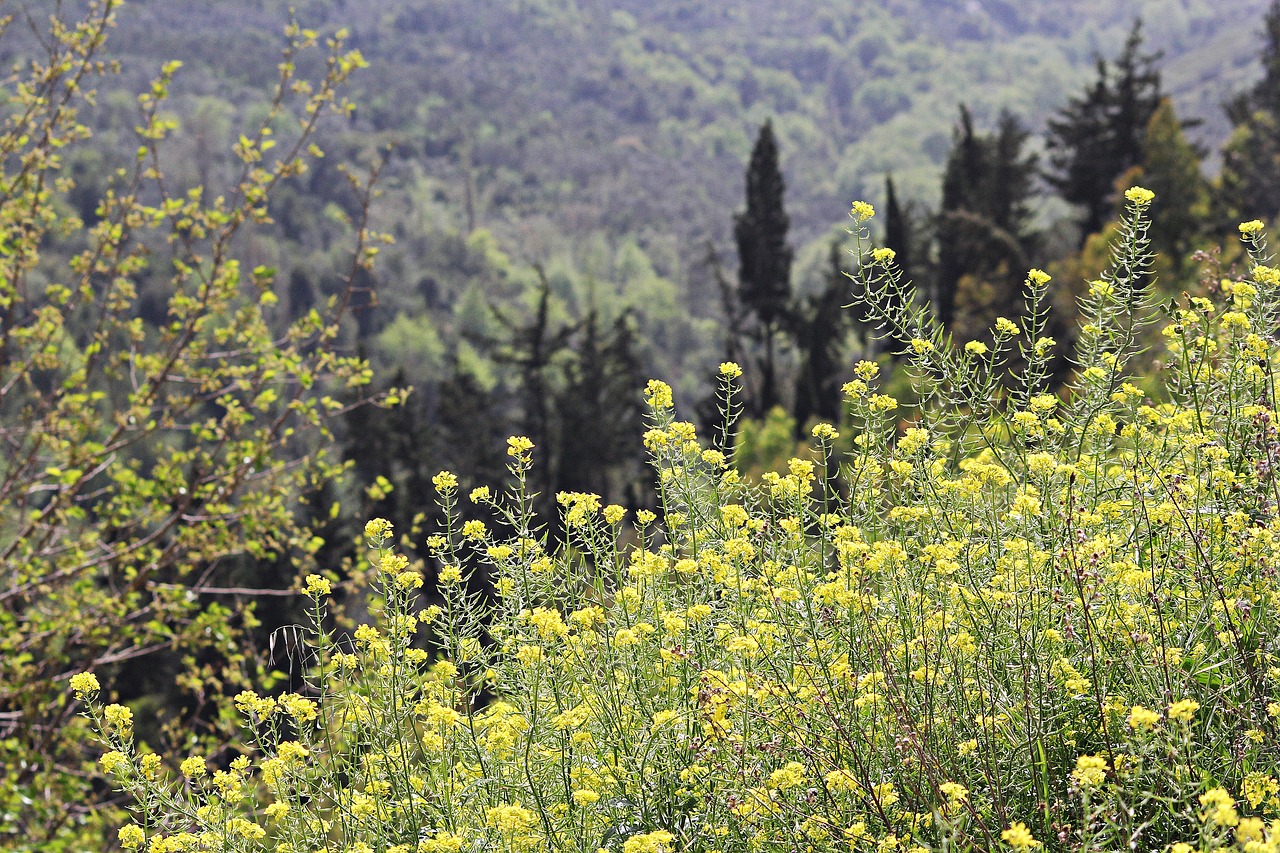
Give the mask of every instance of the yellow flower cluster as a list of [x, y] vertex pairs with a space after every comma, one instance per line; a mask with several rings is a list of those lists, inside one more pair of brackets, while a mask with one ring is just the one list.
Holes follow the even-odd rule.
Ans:
[[[708, 447], [692, 424], [677, 420], [670, 386], [650, 382], [645, 442], [657, 475], [657, 505], [633, 513], [592, 493], [560, 493], [567, 541], [557, 549], [534, 522], [525, 468], [533, 443], [511, 438], [513, 488], [471, 493], [496, 519], [489, 528], [454, 500], [455, 480], [438, 475], [442, 526], [428, 541], [436, 582], [430, 608], [409, 612], [423, 574], [389, 549], [391, 525], [371, 521], [373, 622], [336, 637], [327, 625], [307, 687], [272, 698], [247, 690], [234, 698], [261, 758], [216, 771], [197, 755], [182, 761], [184, 796], [200, 799], [202, 830], [245, 841], [261, 830], [242, 804], [263, 802], [276, 849], [314, 850], [350, 826], [375, 853], [458, 853], [472, 845], [521, 853], [606, 843], [615, 853], [913, 851], [936, 849], [1121, 849], [1142, 826], [1142, 849], [1272, 851], [1280, 840], [1275, 725], [1280, 716], [1280, 515], [1275, 498], [1277, 347], [1271, 336], [1280, 274], [1250, 254], [1249, 275], [1184, 302], [1171, 320], [1161, 376], [1134, 375], [1144, 340], [1122, 351], [1130, 281], [1114, 267], [1091, 283], [1077, 369], [1061, 391], [1018, 373], [1057, 346], [1034, 317], [996, 318], [990, 338], [953, 344], [936, 328], [909, 329], [906, 363], [860, 361], [851, 367], [848, 420], [812, 427], [813, 441], [769, 472], [735, 471], [733, 447]], [[153, 771], [119, 735], [133, 727], [127, 708], [91, 704], [99, 685], [85, 673], [70, 683], [114, 738], [100, 766], [124, 786]], [[1127, 193], [1132, 223], [1153, 197], [1137, 187]], [[1028, 292], [1048, 284], [1046, 272], [1029, 271]], [[120, 836], [136, 848], [150, 840], [140, 829]], [[330, 591], [315, 575], [305, 588], [316, 597]], [[912, 391], [898, 390], [912, 371], [924, 378]], [[853, 206], [859, 223], [875, 214], [869, 204]], [[726, 362], [719, 375], [736, 380], [742, 371]], [[719, 383], [732, 405], [737, 383]]]

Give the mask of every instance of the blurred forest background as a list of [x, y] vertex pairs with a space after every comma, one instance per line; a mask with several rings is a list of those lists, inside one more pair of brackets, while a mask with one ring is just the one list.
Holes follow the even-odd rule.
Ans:
[[[648, 375], [670, 380], [687, 409], [707, 413], [714, 366], [727, 357], [744, 358], [749, 388], [760, 385], [760, 314], [742, 299], [734, 216], [744, 211], [744, 173], [763, 124], [769, 123], [785, 191], [784, 243], [791, 251], [777, 324], [776, 389], [752, 408], [758, 417], [780, 402], [788, 417], [831, 416], [837, 376], [801, 376], [813, 367], [812, 324], [828, 321], [817, 370], [833, 372], [873, 345], [851, 316], [832, 310], [852, 297], [836, 270], [849, 200], [869, 199], [913, 244], [893, 246], [910, 274], [971, 337], [993, 299], [992, 277], [1019, 278], [1031, 264], [1067, 263], [1110, 214], [1071, 205], [1144, 164], [1147, 123], [1165, 96], [1163, 167], [1220, 171], [1223, 147], [1244, 122], [1223, 109], [1262, 77], [1264, 0], [1222, 6], [1205, 0], [1145, 0], [1133, 3], [904, 0], [827, 2], [568, 0], [330, 0], [326, 2], [143, 0], [124, 7], [110, 44], [122, 72], [100, 85], [92, 146], [73, 152], [66, 170], [77, 182], [68, 201], [88, 223], [112, 169], [131, 157], [137, 93], [164, 60], [182, 59], [166, 108], [180, 124], [168, 145], [167, 174], [177, 183], [210, 187], [235, 166], [230, 147], [240, 129], [262, 115], [290, 8], [310, 28], [345, 26], [370, 65], [354, 79], [352, 119], [323, 128], [324, 161], [274, 194], [271, 225], [255, 226], [244, 247], [246, 264], [275, 267], [284, 316], [301, 314], [335, 292], [356, 199], [338, 165], [387, 156], [372, 224], [396, 237], [363, 287], [349, 344], [371, 358], [382, 385], [413, 385], [408, 405], [391, 412], [362, 411], [349, 434], [359, 500], [343, 502], [352, 524], [374, 512], [405, 524], [429, 506], [429, 475], [446, 466], [471, 484], [501, 477], [505, 434], [526, 432], [539, 444], [543, 492], [582, 488], [631, 504], [640, 500], [638, 387]], [[1052, 140], [1053, 121], [1101, 83], [1096, 115], [1077, 118], [1129, 125], [1117, 152], [1084, 152], [1104, 173], [1081, 188], [1055, 184], [1080, 138]], [[1205, 185], [1157, 202], [1157, 222], [1191, 198], [1199, 231], [1213, 242]], [[974, 220], [941, 214], [974, 211], [1000, 232], [961, 234]], [[17, 27], [0, 57], [6, 64], [30, 48]], [[1195, 242], [1189, 231], [1178, 235], [1180, 255]], [[956, 301], [955, 286], [966, 274], [974, 279]]]
[[[324, 542], [303, 569], [351, 561], [365, 519], [382, 515], [412, 534], [433, 516], [432, 474], [452, 469], [467, 488], [504, 479], [506, 435], [527, 434], [538, 445], [533, 483], [548, 508], [559, 491], [590, 491], [633, 508], [648, 505], [639, 390], [651, 375], [671, 382], [683, 411], [707, 424], [715, 422], [715, 366], [727, 359], [744, 365], [748, 420], [741, 426], [738, 465], [751, 472], [787, 458], [815, 419], [840, 420], [839, 389], [860, 357], [891, 361], [895, 342], [878, 340], [852, 309], [844, 214], [853, 198], [876, 204], [878, 239], [887, 246], [958, 340], [983, 337], [995, 316], [1018, 314], [1022, 279], [1033, 265], [1053, 273], [1062, 314], [1057, 338], [1069, 348], [1073, 298], [1101, 264], [1118, 188], [1140, 183], [1158, 193], [1153, 211], [1162, 293], [1200, 289], [1195, 252], [1230, 244], [1240, 219], [1274, 220], [1280, 208], [1280, 6], [1260, 0], [1139, 0], [1121, 5], [1103, 0], [823, 0], [470, 0], [135, 0], [121, 9], [108, 51], [121, 65], [82, 116], [95, 136], [65, 154], [65, 208], [92, 225], [114, 170], [133, 160], [138, 95], [164, 61], [182, 60], [164, 108], [178, 123], [164, 149], [166, 177], [179, 187], [219, 187], [240, 167], [231, 149], [240, 131], [265, 116], [288, 15], [323, 32], [343, 25], [370, 66], [354, 77], [351, 116], [325, 119], [317, 137], [327, 156], [272, 192], [269, 221], [246, 226], [236, 244], [246, 267], [274, 268], [280, 328], [340, 293], [362, 201], [340, 167], [385, 159], [370, 224], [396, 238], [355, 284], [356, 305], [340, 346], [371, 359], [377, 389], [413, 387], [402, 406], [353, 408], [337, 435], [352, 470], [304, 508]], [[225, 588], [287, 588], [296, 581], [298, 554], [225, 561], [210, 578]], [[125, 696], [159, 696], [169, 670], [151, 660], [119, 673]], [[143, 321], [164, 321], [168, 278], [159, 270], [138, 281]], [[0, 65], [6, 67], [40, 52], [32, 28], [17, 23], [0, 43]], [[296, 617], [288, 598], [259, 601], [260, 640]], [[38, 21], [48, 12], [36, 1], [5, 10]], [[51, 259], [80, 247], [48, 245]]]

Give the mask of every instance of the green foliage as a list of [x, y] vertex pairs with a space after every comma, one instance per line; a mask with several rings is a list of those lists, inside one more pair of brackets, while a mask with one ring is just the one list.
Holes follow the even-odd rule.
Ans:
[[[295, 517], [297, 499], [341, 470], [328, 448], [335, 390], [360, 388], [370, 380], [366, 364], [336, 348], [346, 296], [288, 323], [278, 323], [273, 268], [247, 263], [243, 243], [256, 224], [269, 220], [269, 197], [285, 181], [302, 176], [321, 153], [311, 141], [325, 115], [350, 112], [341, 87], [363, 61], [339, 32], [318, 47], [319, 35], [290, 24], [273, 94], [259, 126], [245, 130], [233, 148], [238, 170], [224, 189], [187, 187], [165, 175], [166, 139], [178, 127], [165, 102], [181, 63], [169, 61], [137, 99], [135, 153], [120, 169], [89, 176], [92, 195], [76, 195], [75, 165], [102, 162], [91, 152], [82, 158], [92, 132], [78, 116], [109, 67], [102, 53], [118, 2], [89, 3], [80, 19], [54, 15], [43, 24], [44, 55], [5, 81], [6, 108], [0, 139], [0, 403], [5, 451], [0, 463], [0, 553], [5, 568], [0, 607], [0, 843], [10, 849], [60, 849], [103, 818], [84, 761], [83, 733], [66, 698], [67, 677], [85, 667], [143, 673], [156, 664], [195, 700], [253, 668], [238, 645], [241, 632], [257, 625], [251, 610], [215, 601], [222, 563], [240, 557], [304, 556], [314, 551], [312, 535]], [[371, 263], [377, 236], [357, 222], [352, 271]], [[310, 77], [297, 70], [315, 52], [322, 54], [320, 73]]]
[[[214, 770], [203, 754], [180, 757], [180, 778], [135, 746], [129, 709], [103, 702], [98, 678], [82, 672], [71, 683], [107, 750], [101, 762], [134, 804], [135, 821], [119, 830], [122, 846], [164, 850], [455, 853], [476, 843], [495, 850], [660, 853], [667, 851], [1046, 850], [1263, 851], [1280, 845], [1280, 659], [1276, 652], [1280, 525], [1274, 390], [1280, 352], [1265, 334], [1280, 315], [1280, 278], [1256, 223], [1242, 225], [1249, 270], [1179, 307], [1162, 333], [1166, 348], [1160, 399], [1146, 399], [1131, 375], [1150, 316], [1149, 190], [1131, 188], [1108, 268], [1088, 287], [1077, 369], [1062, 397], [1040, 388], [1054, 344], [1044, 336], [1046, 274], [1027, 274], [1027, 313], [994, 329], [993, 343], [953, 347], [926, 312], [905, 306], [879, 315], [905, 337], [919, 407], [908, 424], [867, 361], [846, 388], [854, 435], [850, 452], [836, 456], [837, 429], [818, 424], [810, 454], [750, 483], [675, 416], [671, 387], [650, 381], [648, 447], [660, 494], [662, 519], [573, 492], [557, 496], [569, 541], [554, 550], [540, 536], [528, 480], [534, 447], [525, 437], [508, 439], [510, 486], [462, 493], [453, 473], [433, 477], [443, 522], [429, 542], [439, 598], [423, 607], [424, 576], [394, 549], [391, 524], [375, 519], [364, 529], [379, 591], [372, 622], [348, 636], [327, 627], [328, 580], [311, 575], [303, 586], [313, 601], [310, 670], [301, 692], [268, 698], [246, 690], [235, 697], [250, 753]], [[904, 287], [890, 256], [866, 252], [871, 207], [854, 205], [861, 280], [873, 312], [885, 288]], [[492, 601], [468, 592], [468, 566], [478, 562], [496, 583]], [[721, 368], [731, 409], [738, 368]]]
[[1160, 55], [1143, 53], [1142, 25], [1139, 18], [1134, 23], [1120, 55], [1113, 62], [1097, 59], [1096, 77], [1083, 94], [1074, 97], [1048, 124], [1049, 160], [1055, 172], [1049, 176], [1050, 182], [1068, 202], [1084, 207], [1081, 223], [1081, 241], [1100, 230], [1110, 217], [1115, 205], [1113, 198], [1114, 184], [1127, 170], [1142, 163], [1146, 127], [1162, 101], [1161, 74], [1156, 65]]
[[1171, 261], [1176, 271], [1183, 269], [1196, 239], [1203, 232], [1209, 211], [1209, 186], [1202, 173], [1200, 158], [1184, 134], [1170, 100], [1165, 97], [1150, 119], [1145, 131], [1142, 166], [1134, 180], [1154, 191], [1158, 200], [1154, 207], [1151, 237], [1154, 250]]
[[759, 361], [761, 377], [758, 397], [752, 401], [754, 411], [761, 415], [779, 403], [775, 346], [775, 339], [780, 328], [790, 328], [793, 319], [791, 278], [792, 250], [787, 241], [789, 222], [783, 199], [785, 187], [778, 160], [778, 151], [770, 121], [761, 126], [746, 173], [746, 209], [734, 219], [734, 235], [739, 258], [738, 297], [745, 309], [756, 318], [755, 334], [764, 344], [764, 353]]
[[1023, 151], [1030, 135], [1012, 114], [1002, 112], [994, 134], [978, 135], [967, 107], [961, 107], [961, 118], [943, 177], [943, 196], [937, 224], [938, 254], [937, 282], [931, 300], [940, 323], [950, 329], [963, 319], [958, 334], [972, 337], [999, 315], [1016, 313], [1020, 272], [1030, 265], [1030, 255], [1036, 241], [1029, 204], [1036, 173], [1036, 157]]
[[1280, 4], [1273, 2], [1269, 7], [1265, 20], [1264, 41], [1261, 57], [1264, 75], [1252, 88], [1236, 97], [1227, 107], [1234, 129], [1223, 150], [1223, 161], [1218, 202], [1220, 220], [1216, 225], [1222, 229], [1243, 216], [1236, 216], [1245, 211], [1268, 220], [1274, 219], [1280, 210], [1275, 194], [1280, 185], [1280, 85]]

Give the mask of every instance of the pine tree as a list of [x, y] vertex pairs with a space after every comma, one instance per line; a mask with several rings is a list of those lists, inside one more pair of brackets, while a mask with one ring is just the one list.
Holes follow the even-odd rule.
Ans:
[[1264, 74], [1255, 86], [1227, 104], [1226, 111], [1235, 128], [1222, 150], [1223, 163], [1214, 204], [1216, 225], [1223, 231], [1232, 230], [1239, 221], [1252, 218], [1274, 219], [1280, 212], [1280, 0], [1273, 0], [1264, 19], [1263, 46], [1260, 58]]
[[975, 131], [969, 111], [963, 104], [953, 147], [944, 171], [942, 206], [937, 222], [938, 272], [933, 302], [937, 318], [950, 329], [957, 321], [957, 300], [963, 281], [981, 285], [990, 293], [980, 298], [969, 297], [968, 306], [990, 315], [1015, 312], [1021, 283], [1037, 241], [1028, 204], [1036, 170], [1036, 156], [1022, 153], [1030, 134], [1011, 113], [1001, 113], [995, 134], [981, 135]]
[[908, 280], [913, 280], [914, 268], [913, 235], [912, 223], [898, 199], [894, 182], [891, 174], [885, 178], [886, 198], [885, 232], [884, 245], [895, 251], [895, 261]]
[[779, 167], [778, 150], [770, 122], [766, 121], [759, 131], [746, 174], [746, 210], [735, 217], [734, 233], [739, 255], [739, 293], [742, 304], [754, 315], [757, 322], [756, 332], [765, 347], [761, 360], [761, 392], [756, 404], [757, 414], [762, 414], [779, 403], [776, 375], [776, 338], [779, 332], [787, 328], [792, 318], [790, 272], [793, 254], [787, 240], [789, 220], [784, 207], [785, 184]]
[[1175, 271], [1180, 271], [1185, 263], [1207, 212], [1208, 185], [1201, 171], [1200, 157], [1195, 147], [1187, 139], [1170, 100], [1166, 97], [1152, 116], [1146, 130], [1144, 145], [1144, 156], [1140, 176], [1135, 175], [1135, 182], [1153, 191], [1156, 197], [1152, 211], [1152, 223], [1149, 233], [1154, 251], [1174, 264]]
[[1142, 162], [1146, 128], [1162, 99], [1161, 78], [1157, 63], [1161, 55], [1142, 53], [1142, 22], [1139, 18], [1133, 24], [1121, 54], [1112, 64], [1100, 58], [1096, 62], [1096, 79], [1082, 95], [1073, 98], [1048, 124], [1047, 144], [1051, 169], [1046, 178], [1065, 200], [1084, 208], [1081, 220], [1081, 245], [1088, 235], [1099, 232], [1114, 210], [1114, 185], [1117, 178]]
[[849, 301], [850, 279], [842, 267], [843, 246], [837, 241], [832, 243], [829, 256], [829, 270], [823, 291], [803, 301], [797, 312], [797, 342], [801, 351], [801, 367], [797, 378], [794, 411], [794, 421], [797, 439], [803, 437], [805, 428], [811, 417], [833, 423], [839, 421], [840, 407], [839, 369], [842, 363], [841, 350], [852, 316], [841, 307]]
[[[919, 284], [914, 249], [917, 239], [918, 230], [923, 223], [915, 222], [906, 208], [899, 201], [892, 175], [885, 175], [886, 204], [884, 246], [895, 251], [895, 262], [902, 271], [904, 279]], [[888, 347], [896, 356], [903, 352], [908, 341], [896, 337], [883, 339], [882, 346]], [[884, 298], [893, 299], [897, 294], [886, 294]], [[898, 306], [885, 306], [891, 309]], [[856, 318], [861, 322], [863, 318]]]

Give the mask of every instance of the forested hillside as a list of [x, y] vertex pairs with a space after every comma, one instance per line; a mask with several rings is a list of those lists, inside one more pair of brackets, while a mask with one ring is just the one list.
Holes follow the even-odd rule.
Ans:
[[[1132, 406], [1167, 389], [1098, 384], [1114, 348], [1154, 375], [1163, 349], [1137, 325], [1109, 328], [1115, 348], [1084, 315], [1135, 316], [1150, 271], [1158, 310], [1213, 296], [1274, 326], [1268, 271], [1245, 284], [1240, 266], [1265, 264], [1264, 223], [1280, 219], [1280, 1], [1037, 2], [581, 0], [310, 0], [302, 3], [174, 0], [21, 6], [0, 28], [6, 122], [0, 128], [0, 436], [0, 540], [8, 586], [0, 589], [0, 847], [79, 850], [104, 819], [107, 785], [86, 758], [67, 688], [73, 673], [95, 668], [128, 707], [113, 724], [149, 743], [166, 739], [230, 768], [232, 713], [217, 698], [239, 686], [300, 679], [298, 580], [315, 571], [314, 596], [336, 592], [335, 627], [370, 607], [363, 526], [375, 515], [393, 523], [417, 584], [445, 567], [426, 533], [445, 513], [436, 495], [469, 495], [467, 538], [520, 536], [448, 569], [474, 604], [496, 592], [488, 566], [567, 539], [558, 505], [650, 520], [663, 503], [645, 469], [646, 442], [753, 490], [796, 455], [787, 483], [816, 477], [810, 434], [834, 460], [855, 445], [846, 396], [859, 400], [890, 451], [940, 386], [908, 382], [931, 364], [960, 370], [949, 423], [971, 450], [996, 434], [970, 430], [975, 399], [1004, 417], [1004, 379], [1019, 377], [1029, 416], [991, 427], [1040, 445], [1059, 399]], [[537, 522], [514, 518], [484, 489], [514, 471]], [[1118, 426], [1079, 409], [1079, 434], [1105, 444]], [[665, 428], [647, 434], [640, 390], [652, 376], [649, 397]], [[1186, 308], [1173, 331], [1211, 354]], [[704, 454], [672, 407], [714, 437]], [[894, 477], [934, 469], [895, 458]], [[1263, 346], [1250, 335], [1233, 353], [1243, 360]], [[1036, 333], [1015, 349], [1028, 310]], [[736, 425], [720, 417], [731, 386]], [[915, 452], [948, 454], [917, 436]], [[1107, 273], [1108, 244], [1126, 247]], [[1184, 359], [1192, 389], [1201, 370]]]
[[[534, 263], [544, 270], [558, 310], [580, 319], [594, 306], [611, 321], [630, 308], [645, 370], [672, 377], [684, 394], [702, 394], [702, 377], [724, 349], [715, 329], [725, 321], [711, 257], [733, 270], [732, 216], [742, 205], [742, 173], [759, 126], [771, 119], [781, 153], [798, 291], [816, 293], [824, 287], [830, 237], [851, 197], [883, 201], [885, 175], [893, 173], [899, 202], [921, 214], [942, 200], [941, 174], [964, 103], [978, 129], [992, 128], [1006, 110], [1031, 132], [1028, 150], [1037, 150], [1046, 119], [1091, 77], [1096, 59], [1116, 56], [1135, 17], [1143, 17], [1146, 50], [1164, 53], [1159, 65], [1179, 119], [1200, 121], [1189, 136], [1213, 156], [1231, 128], [1220, 105], [1258, 77], [1262, 0], [1222, 7], [1203, 0], [1134, 3], [796, 2], [421, 2], [157, 2], [130, 3], [120, 15], [111, 46], [124, 72], [102, 88], [94, 150], [78, 152], [73, 164], [82, 211], [90, 213], [111, 158], [124, 157], [135, 120], [132, 95], [162, 60], [183, 59], [168, 106], [180, 123], [168, 152], [182, 181], [204, 185], [229, 165], [236, 130], [259, 115], [290, 5], [305, 26], [351, 28], [351, 42], [370, 63], [354, 83], [359, 108], [348, 122], [323, 128], [331, 155], [305, 178], [283, 189], [273, 203], [274, 227], [261, 229], [254, 257], [277, 267], [293, 311], [334, 289], [322, 276], [352, 203], [335, 165], [390, 150], [373, 219], [396, 237], [370, 283], [379, 306], [363, 315], [360, 332], [376, 362], [421, 384], [458, 359], [483, 386], [502, 381], [504, 370], [473, 350], [474, 341], [499, 334], [485, 301], [516, 302], [535, 291]], [[1032, 205], [1041, 224], [1067, 214], [1041, 197]]]
[[[527, 2], [488, 0], [473, 3], [423, 2], [196, 3], [179, 1], [134, 3], [121, 17], [114, 48], [139, 75], [160, 60], [181, 56], [188, 65], [178, 88], [243, 109], [272, 69], [271, 48], [290, 4], [306, 26], [345, 25], [371, 65], [359, 82], [361, 110], [354, 124], [368, 142], [393, 141], [431, 189], [413, 198], [416, 207], [464, 227], [551, 220], [557, 235], [577, 240], [596, 231], [658, 244], [673, 236], [684, 253], [707, 237], [727, 237], [726, 212], [738, 205], [741, 169], [758, 125], [772, 116], [787, 158], [789, 201], [801, 243], [821, 234], [850, 197], [875, 197], [885, 171], [894, 172], [906, 197], [935, 202], [957, 103], [966, 102], [981, 125], [1008, 108], [1034, 129], [1089, 75], [1095, 58], [1117, 52], [1134, 17], [1143, 17], [1149, 47], [1163, 52], [1166, 83], [1181, 116], [1205, 121], [1197, 137], [1213, 149], [1227, 134], [1221, 102], [1257, 77], [1257, 35], [1264, 0], [1222, 6], [1203, 0], [1151, 0], [1123, 5], [1101, 2], [800, 2]], [[533, 258], [553, 250], [522, 232], [519, 249]]]

